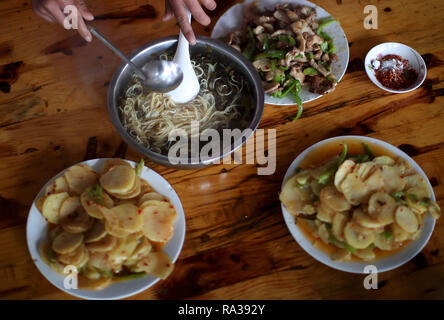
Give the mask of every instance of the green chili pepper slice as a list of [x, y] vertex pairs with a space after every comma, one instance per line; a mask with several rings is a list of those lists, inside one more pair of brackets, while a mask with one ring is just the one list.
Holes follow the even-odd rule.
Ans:
[[303, 70], [304, 75], [317, 75], [320, 73], [317, 70], [311, 67], [308, 67]]

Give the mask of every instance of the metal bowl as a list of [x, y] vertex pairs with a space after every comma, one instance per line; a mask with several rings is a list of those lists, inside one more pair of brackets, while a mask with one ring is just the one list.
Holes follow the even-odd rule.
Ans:
[[[191, 55], [207, 52], [211, 49], [211, 55], [225, 64], [230, 66], [242, 75], [250, 88], [252, 106], [255, 111], [249, 126], [252, 132], [245, 137], [234, 141], [229, 150], [224, 150], [221, 155], [204, 161], [189, 159], [187, 164], [171, 164], [167, 156], [153, 151], [137, 143], [127, 132], [121, 122], [119, 112], [119, 105], [121, 100], [124, 95], [132, 76], [133, 72], [127, 64], [122, 63], [115, 72], [110, 83], [108, 94], [108, 107], [110, 116], [113, 123], [119, 134], [125, 142], [151, 160], [159, 164], [180, 169], [194, 169], [206, 166], [229, 155], [242, 145], [256, 129], [262, 117], [264, 106], [264, 89], [259, 75], [252, 65], [241, 53], [220, 41], [206, 37], [198, 36], [196, 45], [190, 47]], [[140, 67], [164, 52], [175, 49], [178, 39], [177, 35], [153, 40], [132, 53], [129, 58], [135, 65]]]

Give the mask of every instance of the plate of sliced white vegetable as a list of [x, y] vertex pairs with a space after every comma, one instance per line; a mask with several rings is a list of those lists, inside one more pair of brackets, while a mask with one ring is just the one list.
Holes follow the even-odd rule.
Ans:
[[380, 272], [391, 270], [405, 264], [419, 253], [427, 243], [432, 235], [436, 219], [441, 216], [441, 211], [426, 175], [417, 163], [400, 149], [378, 139], [356, 136], [342, 136], [321, 141], [308, 148], [295, 159], [288, 169], [283, 182], [280, 197], [283, 215], [288, 228], [296, 241], [306, 252], [319, 261], [335, 269], [355, 273], [366, 273], [366, 266], [373, 265]]
[[171, 275], [183, 245], [185, 234], [185, 218], [181, 202], [171, 185], [162, 177], [154, 171], [144, 166], [143, 159], [139, 164], [127, 160], [115, 159], [95, 159], [76, 164], [59, 173], [42, 188], [31, 206], [27, 222], [27, 241], [30, 254], [37, 268], [53, 285], [69, 294], [86, 299], [121, 299], [138, 293]]

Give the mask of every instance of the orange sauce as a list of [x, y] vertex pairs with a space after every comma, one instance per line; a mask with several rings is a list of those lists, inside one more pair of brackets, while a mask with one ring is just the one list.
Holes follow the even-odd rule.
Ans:
[[[351, 138], [342, 140], [332, 141], [317, 148], [312, 151], [301, 161], [300, 166], [303, 170], [319, 166], [324, 162], [338, 155], [342, 152], [344, 143], [346, 143], [348, 150], [347, 154], [350, 155], [365, 154], [361, 140]], [[327, 244], [319, 238], [314, 237], [308, 225], [301, 219], [295, 218], [298, 225], [302, 233], [315, 247], [329, 255], [333, 254], [339, 248], [331, 244]], [[402, 250], [411, 240], [400, 242], [400, 246], [397, 248], [389, 251], [381, 250], [375, 247], [374, 252], [376, 257], [373, 261], [379, 260], [395, 254]], [[396, 159], [400, 158], [385, 148], [370, 142], [366, 141], [365, 142], [372, 150], [375, 156], [389, 156], [396, 160]], [[351, 261], [363, 261], [363, 260], [353, 255]]]

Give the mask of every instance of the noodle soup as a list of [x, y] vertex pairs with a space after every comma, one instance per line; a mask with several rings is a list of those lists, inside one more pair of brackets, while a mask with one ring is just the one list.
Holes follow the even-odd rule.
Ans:
[[[142, 86], [141, 79], [134, 74], [121, 100], [119, 111], [120, 120], [128, 133], [137, 143], [155, 152], [166, 155], [175, 141], [169, 141], [169, 134], [176, 129], [181, 129], [185, 131], [188, 137], [192, 137], [191, 122], [198, 121], [201, 135], [206, 129], [214, 129], [220, 132], [224, 129], [243, 129], [248, 128], [254, 116], [250, 87], [242, 75], [231, 67], [223, 62], [212, 57], [211, 52], [192, 55], [192, 63], [200, 84], [200, 92], [196, 98], [186, 104], [177, 104], [166, 94], [149, 91]], [[172, 55], [167, 52], [159, 56], [160, 59], [172, 59]]]

